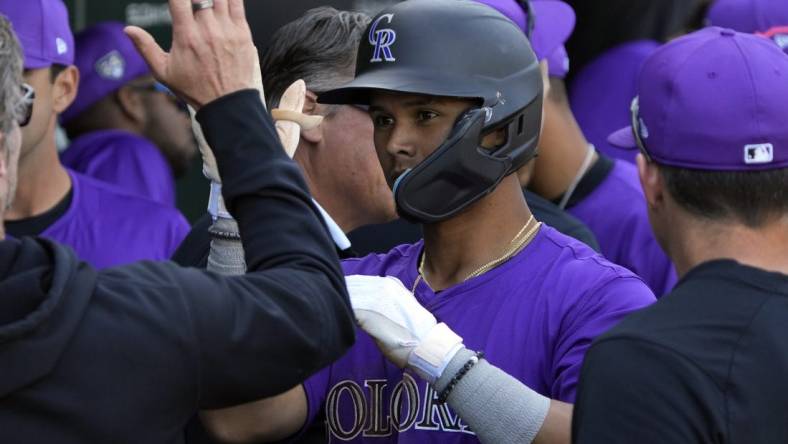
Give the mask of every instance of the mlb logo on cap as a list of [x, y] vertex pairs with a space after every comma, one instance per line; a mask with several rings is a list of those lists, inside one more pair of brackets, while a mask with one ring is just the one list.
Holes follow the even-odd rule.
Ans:
[[773, 145], [768, 143], [762, 144], [745, 145], [745, 164], [760, 164], [769, 163], [774, 160]]

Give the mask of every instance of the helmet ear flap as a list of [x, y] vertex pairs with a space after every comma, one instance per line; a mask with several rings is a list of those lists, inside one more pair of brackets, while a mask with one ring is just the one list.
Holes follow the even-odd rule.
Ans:
[[497, 149], [492, 153], [495, 157], [508, 158], [511, 166], [507, 173], [508, 174], [518, 170], [524, 165], [537, 156], [538, 150], [538, 143], [541, 132], [543, 96], [539, 94], [532, 102], [513, 116], [505, 125], [507, 129], [507, 139], [505, 144]]
[[512, 119], [497, 127], [506, 129], [506, 140], [503, 145], [492, 151], [481, 147], [481, 140], [485, 131], [484, 124], [490, 119], [491, 111], [488, 107], [472, 108], [459, 117], [445, 142], [414, 168], [406, 172], [395, 182], [394, 195], [398, 211], [402, 217], [413, 222], [434, 223], [451, 218], [495, 189], [502, 179], [535, 157], [541, 122], [541, 95], [525, 108], [516, 113]]

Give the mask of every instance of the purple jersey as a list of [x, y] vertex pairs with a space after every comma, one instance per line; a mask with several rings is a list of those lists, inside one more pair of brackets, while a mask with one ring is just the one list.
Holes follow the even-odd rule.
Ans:
[[98, 180], [69, 171], [72, 183], [72, 202], [66, 213], [39, 235], [72, 247], [81, 259], [98, 268], [105, 268], [141, 260], [167, 260], [189, 231], [189, 224], [177, 210], [138, 196], [131, 195]]
[[[422, 282], [417, 287], [415, 295], [420, 303], [463, 338], [468, 349], [483, 350], [489, 361], [543, 395], [569, 402], [573, 400], [583, 357], [592, 340], [613, 326], [625, 315], [654, 302], [654, 297], [646, 285], [630, 271], [609, 262], [582, 243], [543, 225], [532, 242], [512, 259], [480, 276], [436, 293]], [[324, 406], [330, 441], [378, 442], [405, 443], [465, 443], [478, 442], [475, 436], [448, 406], [436, 404], [434, 391], [419, 377], [403, 371], [388, 362], [368, 335], [359, 331], [356, 344], [344, 357], [308, 380], [304, 385], [308, 401], [308, 425]], [[342, 262], [345, 274], [396, 276], [410, 289], [417, 276], [417, 263], [423, 243], [399, 246], [385, 255], [372, 255]]]
[[597, 238], [603, 255], [610, 260], [631, 270], [641, 277], [658, 297], [662, 296], [672, 289], [678, 279], [672, 263], [655, 239], [648, 219], [646, 202], [640, 185], [636, 165], [620, 160], [615, 160], [612, 169], [606, 177], [590, 194], [568, 209], [569, 213], [578, 218], [588, 226]]
[[171, 169], [165, 158], [158, 148], [145, 138], [121, 130], [102, 130], [88, 133], [74, 140], [71, 144], [61, 155], [61, 161], [67, 167], [75, 171], [114, 185], [129, 193], [142, 196], [169, 206], [175, 206], [175, 183]]

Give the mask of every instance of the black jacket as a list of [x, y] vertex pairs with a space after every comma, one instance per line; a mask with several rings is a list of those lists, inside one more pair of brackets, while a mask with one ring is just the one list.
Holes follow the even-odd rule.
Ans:
[[321, 223], [296, 165], [285, 154], [256, 91], [241, 91], [206, 105], [197, 116], [216, 155], [224, 183], [223, 189], [225, 201], [241, 227], [249, 273], [243, 276], [228, 277], [166, 263], [145, 262], [98, 272], [76, 258], [72, 250], [47, 240], [29, 239], [0, 241], [0, 441], [4, 443], [169, 443], [182, 441], [184, 426], [197, 410], [228, 406], [278, 394], [294, 386], [341, 355], [355, 340], [352, 314], [334, 248]]

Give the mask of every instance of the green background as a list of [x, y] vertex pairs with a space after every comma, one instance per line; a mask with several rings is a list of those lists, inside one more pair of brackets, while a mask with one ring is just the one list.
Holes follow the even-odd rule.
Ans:
[[[171, 40], [171, 21], [165, 0], [140, 1], [124, 0], [64, 0], [69, 10], [72, 28], [75, 33], [89, 25], [100, 21], [113, 20], [140, 26], [148, 30], [164, 48], [168, 48]], [[318, 6], [327, 5], [342, 9], [358, 10], [373, 13], [396, 0], [245, 0], [247, 15], [256, 45], [261, 50], [265, 49], [272, 33], [282, 25], [296, 18], [309, 9]], [[177, 182], [177, 205], [191, 222], [205, 213], [208, 193], [208, 181], [201, 175], [200, 159], [195, 159], [194, 164], [187, 174]]]

